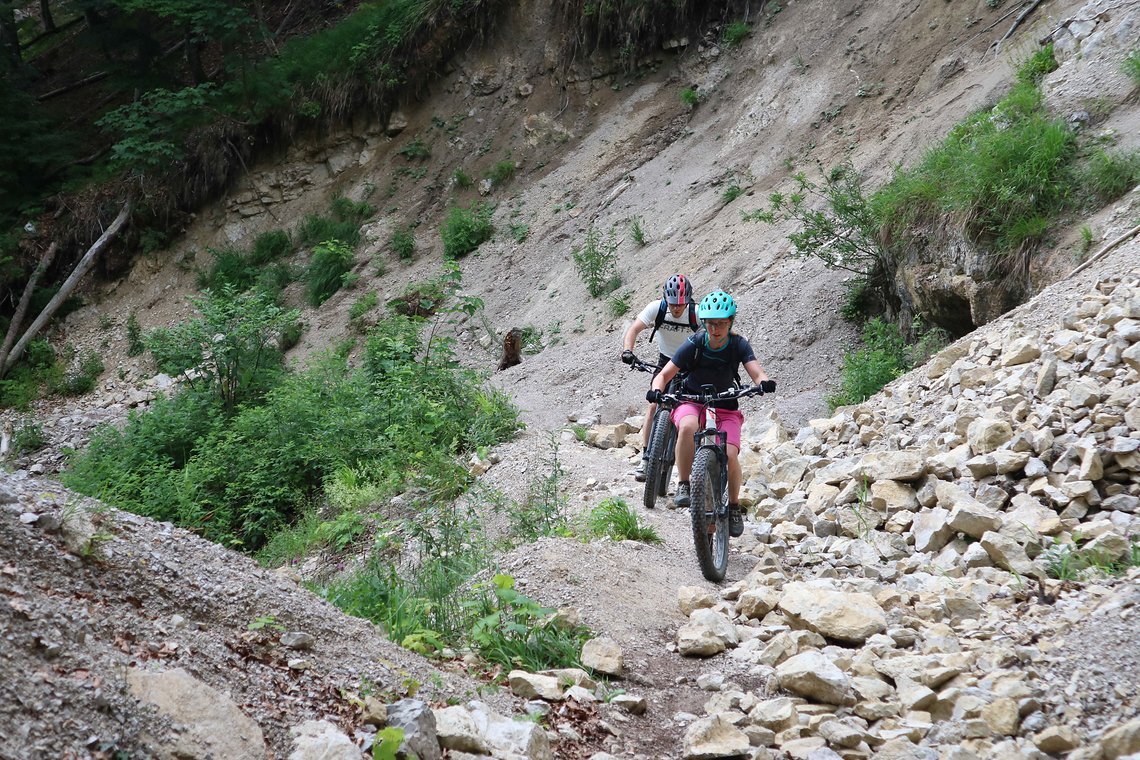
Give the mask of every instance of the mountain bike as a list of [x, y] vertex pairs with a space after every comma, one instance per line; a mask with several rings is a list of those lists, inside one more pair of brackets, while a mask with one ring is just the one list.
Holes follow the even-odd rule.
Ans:
[[707, 391], [696, 394], [677, 392], [663, 394], [659, 403], [662, 411], [669, 413], [682, 403], [695, 403], [704, 407], [702, 428], [693, 434], [696, 447], [690, 478], [690, 509], [695, 548], [700, 569], [707, 580], [718, 582], [724, 579], [728, 561], [729, 523], [727, 433], [718, 430], [708, 415], [709, 410], [715, 415], [716, 409], [709, 406], [713, 402], [738, 399], [753, 395], [764, 395], [759, 386], [748, 386], [731, 389], [718, 393], [706, 385]]
[[[676, 429], [672, 422], [670, 409], [659, 407], [656, 412], [651, 423], [648, 445], [643, 453], [646, 474], [643, 495], [643, 504], [648, 509], [655, 508], [657, 498], [666, 496], [674, 463], [676, 436]], [[656, 365], [646, 363], [635, 357], [630, 368], [653, 374], [657, 369]], [[668, 385], [666, 392], [676, 392], [680, 390], [682, 378], [679, 374]]]

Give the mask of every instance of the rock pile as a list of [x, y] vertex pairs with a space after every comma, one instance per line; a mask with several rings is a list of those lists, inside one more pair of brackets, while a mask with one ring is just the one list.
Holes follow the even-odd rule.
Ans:
[[[1140, 752], [1140, 677], [1125, 674], [1113, 685], [1083, 684], [1081, 670], [1069, 667], [1070, 683], [1060, 685], [1050, 671], [1061, 664], [1055, 637], [1092, 614], [1102, 629], [1135, 630], [1140, 566], [1140, 279], [1134, 275], [1107, 280], [1052, 328], [1037, 333], [1014, 324], [969, 335], [866, 404], [845, 408], [790, 435], [776, 422], [746, 430], [754, 446], [741, 454], [756, 523], [738, 544], [758, 562], [746, 578], [713, 595], [698, 588], [680, 589], [679, 605], [690, 621], [678, 631], [676, 648], [684, 656], [707, 657], [726, 651], [767, 685], [754, 691], [721, 684], [683, 740], [686, 758], [728, 757], [911, 758], [1069, 757], [1114, 759]], [[1095, 581], [1090, 594], [1073, 581]]]

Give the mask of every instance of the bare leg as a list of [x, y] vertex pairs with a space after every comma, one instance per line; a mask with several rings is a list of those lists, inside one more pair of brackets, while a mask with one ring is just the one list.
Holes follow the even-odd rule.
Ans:
[[742, 478], [742, 470], [739, 461], [739, 449], [735, 446], [731, 444], [727, 444], [728, 464], [728, 487], [729, 503], [734, 504], [738, 504]]
[[694, 435], [698, 428], [699, 420], [696, 414], [682, 417], [678, 426], [675, 453], [675, 460], [679, 481], [686, 482], [690, 480], [691, 469], [695, 453]]
[[642, 450], [643, 455], [648, 447], [652, 424], [657, 408], [657, 403], [650, 403], [647, 408], [644, 421], [641, 432]]

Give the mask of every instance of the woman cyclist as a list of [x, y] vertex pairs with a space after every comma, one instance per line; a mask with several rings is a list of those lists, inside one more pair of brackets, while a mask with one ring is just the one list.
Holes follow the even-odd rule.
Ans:
[[[742, 365], [754, 383], [761, 386], [765, 393], [774, 392], [776, 386], [759, 363], [748, 340], [731, 332], [737, 309], [734, 299], [726, 292], [718, 289], [703, 298], [696, 309], [705, 329], [690, 337], [654, 379], [652, 387], [646, 397], [649, 402], [657, 402], [670, 380], [680, 371], [686, 372], [682, 390], [687, 393], [702, 393], [709, 385], [719, 392], [735, 387], [738, 377], [738, 368]], [[728, 498], [730, 509], [730, 536], [737, 537], [743, 534], [743, 516], [738, 502], [742, 476], [739, 460], [740, 438], [743, 419], [736, 400], [714, 402], [717, 429], [726, 432], [728, 460]], [[672, 419], [677, 429], [675, 458], [679, 482], [674, 502], [679, 508], [690, 505], [690, 476], [695, 450], [694, 434], [703, 421], [704, 409], [695, 403], [683, 403], [672, 412]]]

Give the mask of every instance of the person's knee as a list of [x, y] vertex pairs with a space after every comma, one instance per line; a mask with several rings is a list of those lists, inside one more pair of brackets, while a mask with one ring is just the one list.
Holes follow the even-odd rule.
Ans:
[[679, 433], [691, 434], [695, 432], [698, 426], [698, 418], [693, 415], [688, 415], [681, 418], [677, 425]]

